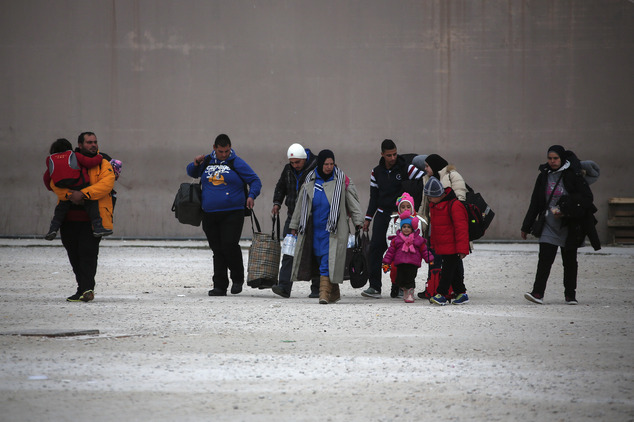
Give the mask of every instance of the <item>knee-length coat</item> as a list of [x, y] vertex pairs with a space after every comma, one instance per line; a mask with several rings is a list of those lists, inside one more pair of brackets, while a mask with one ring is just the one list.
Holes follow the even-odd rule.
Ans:
[[[364, 218], [355, 185], [342, 171], [337, 168], [332, 179], [323, 184], [323, 189], [330, 204], [334, 194], [338, 177], [344, 178], [344, 187], [341, 191], [338, 221], [336, 233], [330, 233], [328, 258], [330, 279], [331, 283], [343, 283], [346, 253], [349, 231], [348, 217], [350, 217], [355, 227], [363, 226]], [[304, 201], [306, 200], [308, 220], [305, 233], [298, 233], [291, 277], [291, 281], [297, 281], [300, 268], [311, 266], [312, 251], [312, 241], [306, 241], [307, 237], [312, 239], [312, 203], [315, 185], [315, 175], [313, 171], [307, 178], [299, 193], [296, 206], [289, 227], [292, 231], [299, 229]], [[311, 253], [304, 253], [304, 248], [309, 248]]]

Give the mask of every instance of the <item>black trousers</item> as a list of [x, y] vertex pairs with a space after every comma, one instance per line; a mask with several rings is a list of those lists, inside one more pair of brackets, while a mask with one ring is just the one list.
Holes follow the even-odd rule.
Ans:
[[441, 276], [437, 290], [437, 293], [446, 296], [448, 295], [450, 286], [451, 286], [455, 295], [467, 292], [464, 283], [464, 271], [462, 261], [457, 253], [451, 255], [442, 255], [442, 263]]
[[406, 289], [415, 288], [415, 279], [419, 268], [412, 264], [400, 264], [396, 266], [397, 270], [397, 274], [395, 280], [395, 284], [402, 289]]
[[244, 222], [244, 209], [238, 210], [203, 213], [202, 226], [210, 247], [213, 253], [213, 288], [222, 291], [226, 291], [229, 285], [228, 271], [230, 271], [231, 280], [235, 284], [242, 284], [244, 281], [244, 270], [242, 252], [239, 243]]
[[382, 287], [382, 262], [383, 256], [388, 247], [386, 239], [386, 234], [390, 219], [390, 215], [386, 215], [387, 213], [376, 212], [373, 221], [372, 230], [372, 234], [369, 251], [369, 269], [368, 273], [369, 277], [369, 286], [380, 292]]
[[[532, 294], [539, 298], [543, 298], [552, 265], [553, 264], [559, 247], [548, 243], [539, 243], [539, 256], [537, 269]], [[571, 298], [575, 298], [577, 283], [578, 264], [577, 259], [577, 248], [566, 248], [562, 247], [561, 251], [563, 267], [563, 281], [565, 292], [565, 296]]]
[[[72, 206], [72, 202], [69, 200], [65, 201], [59, 201], [55, 208], [54, 215], [50, 227], [50, 231], [56, 231], [60, 228], [64, 221], [68, 212]], [[102, 228], [102, 220], [99, 211], [98, 201], [90, 200], [83, 200], [83, 208], [87, 213], [92, 223], [95, 228]]]
[[95, 286], [95, 277], [97, 269], [99, 248], [101, 238], [97, 238], [93, 236], [92, 226], [90, 222], [70, 222], [66, 221], [61, 225], [60, 230], [62, 243], [65, 248], [77, 282], [77, 293], [81, 294], [88, 290], [94, 290]]

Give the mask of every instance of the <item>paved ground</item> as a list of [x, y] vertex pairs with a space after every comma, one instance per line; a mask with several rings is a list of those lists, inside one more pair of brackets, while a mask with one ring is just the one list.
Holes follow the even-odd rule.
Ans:
[[[342, 288], [343, 300], [335, 305], [318, 305], [316, 299], [308, 299], [309, 284], [297, 283], [292, 299], [282, 299], [267, 291], [249, 289], [236, 296], [209, 298], [211, 253], [203, 242], [103, 241], [94, 303], [66, 303], [64, 299], [76, 289], [61, 242], [0, 239], [0, 350], [0, 421], [210, 421], [398, 421], [441, 420], [464, 421], [634, 421], [634, 313], [633, 300], [634, 248], [607, 247], [598, 252], [580, 249], [579, 306], [564, 305], [560, 260], [554, 268], [544, 306], [528, 303], [521, 295], [530, 288], [537, 261], [537, 244], [480, 244], [465, 261], [466, 282], [472, 302], [463, 306], [435, 307], [421, 300], [409, 305], [394, 299], [365, 299], [347, 284]], [[99, 333], [60, 337], [10, 335], [98, 329]]]

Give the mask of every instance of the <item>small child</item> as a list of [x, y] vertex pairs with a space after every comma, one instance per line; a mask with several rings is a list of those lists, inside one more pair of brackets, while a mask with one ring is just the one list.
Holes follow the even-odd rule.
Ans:
[[427, 221], [414, 210], [414, 199], [409, 193], [405, 192], [397, 199], [396, 203], [397, 207], [397, 212], [391, 215], [390, 220], [386, 234], [386, 239], [388, 244], [397, 233], [400, 228], [400, 215], [405, 212], [409, 212], [413, 219], [415, 216], [418, 220], [420, 233], [422, 233], [427, 225]]
[[443, 306], [449, 303], [448, 295], [450, 285], [456, 296], [452, 303], [458, 305], [467, 303], [469, 300], [463, 278], [458, 276], [457, 269], [460, 262], [469, 252], [468, 217], [466, 209], [463, 204], [459, 201], [451, 188], [444, 188], [439, 180], [432, 176], [424, 186], [424, 194], [430, 198], [430, 245], [436, 254], [442, 256], [442, 266], [440, 279], [437, 290], [437, 294], [430, 299], [431, 303]]
[[383, 267], [385, 272], [390, 271], [393, 264], [396, 267], [397, 273], [395, 281], [395, 285], [404, 291], [404, 302], [409, 303], [414, 303], [415, 277], [423, 259], [427, 262], [433, 261], [433, 255], [427, 250], [426, 241], [420, 234], [418, 227], [418, 218], [410, 216], [409, 211], [400, 214], [400, 229], [397, 234], [391, 241], [390, 245], [383, 259]]
[[[100, 165], [103, 159], [102, 155], [98, 154], [93, 157], [89, 157], [77, 152], [72, 152], [72, 145], [67, 139], [61, 138], [51, 144], [50, 154], [46, 161], [47, 169], [44, 178], [54, 182], [56, 187], [79, 190], [89, 185], [89, 178], [87, 169]], [[83, 205], [92, 223], [94, 237], [108, 236], [114, 232], [103, 227], [97, 201], [84, 199]], [[46, 241], [54, 239], [71, 206], [71, 200], [60, 200], [55, 209], [54, 216], [51, 222], [49, 230], [45, 237]], [[79, 178], [70, 178], [69, 176], [78, 174]], [[77, 158], [75, 163], [72, 157]]]
[[[419, 227], [421, 234], [427, 225], [426, 220], [421, 216], [417, 214], [414, 208], [414, 199], [409, 193], [405, 192], [396, 200], [397, 212], [391, 215], [387, 231], [386, 232], [386, 240], [388, 245], [397, 234], [400, 228], [400, 214], [407, 212], [411, 215], [412, 218], [417, 218]], [[395, 283], [397, 271], [394, 267], [390, 273], [390, 278], [392, 283], [390, 295], [393, 298], [403, 298], [404, 292]]]

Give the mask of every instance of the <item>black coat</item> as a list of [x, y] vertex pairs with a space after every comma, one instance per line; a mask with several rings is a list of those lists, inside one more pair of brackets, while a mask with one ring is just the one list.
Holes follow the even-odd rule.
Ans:
[[302, 186], [308, 173], [316, 167], [317, 157], [307, 149], [308, 154], [308, 158], [301, 173], [298, 174], [289, 163], [285, 165], [274, 190], [273, 201], [274, 205], [278, 205], [281, 206], [284, 200], [287, 207], [289, 216], [293, 214], [297, 200], [298, 193]]
[[[582, 246], [587, 235], [595, 251], [601, 248], [596, 228], [596, 221], [594, 214], [597, 210], [593, 203], [593, 195], [580, 169], [576, 166], [571, 166], [563, 171], [561, 182], [568, 194], [560, 198], [558, 204], [563, 215], [563, 224], [568, 227], [568, 236], [566, 240], [566, 247], [572, 247], [577, 248]], [[522, 224], [521, 232], [530, 233], [532, 225], [539, 213], [547, 208], [546, 186], [550, 169], [547, 163], [539, 166], [540, 173], [537, 178], [531, 198], [529, 207]]]

